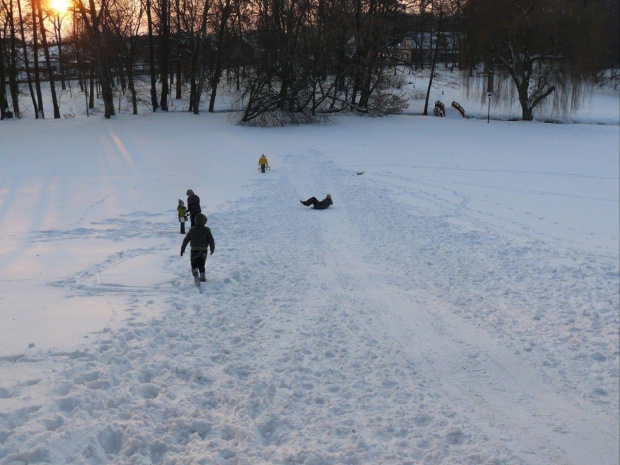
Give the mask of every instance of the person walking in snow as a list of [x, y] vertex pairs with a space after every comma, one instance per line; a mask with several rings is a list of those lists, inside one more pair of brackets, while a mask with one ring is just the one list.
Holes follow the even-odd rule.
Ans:
[[192, 228], [195, 224], [195, 219], [197, 215], [201, 213], [200, 198], [194, 193], [192, 189], [188, 189], [186, 193], [188, 197], [187, 202], [187, 207], [189, 211], [191, 226]]
[[266, 168], [269, 166], [268, 161], [265, 155], [266, 154], [261, 154], [261, 156], [258, 161], [258, 166], [259, 164], [262, 173], [264, 173], [266, 172]]
[[185, 222], [186, 222], [188, 218], [188, 214], [184, 203], [180, 198], [178, 201], [178, 205], [177, 209], [178, 213], [178, 217], [180, 224], [180, 234], [185, 234]]
[[330, 194], [327, 194], [324, 200], [319, 201], [316, 197], [312, 197], [305, 201], [301, 200], [299, 201], [305, 206], [313, 206], [315, 210], [322, 210], [327, 208], [331, 205], [334, 205]]
[[188, 243], [191, 249], [190, 254], [190, 260], [192, 272], [196, 286], [200, 288], [200, 282], [206, 282], [205, 267], [208, 251], [212, 255], [215, 248], [215, 243], [210, 228], [206, 227], [207, 219], [206, 215], [200, 213], [195, 216], [195, 225], [191, 227], [183, 241], [181, 248], [180, 255], [183, 256]]

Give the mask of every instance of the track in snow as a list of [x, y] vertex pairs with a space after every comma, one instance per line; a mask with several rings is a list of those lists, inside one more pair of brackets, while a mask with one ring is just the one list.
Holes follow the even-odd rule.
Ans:
[[[282, 166], [256, 178], [252, 197], [231, 203], [225, 211], [208, 215], [216, 242], [216, 253], [207, 260], [207, 282], [202, 296], [193, 286], [187, 258], [177, 258], [180, 236], [162, 237], [158, 248], [124, 250], [98, 266], [55, 284], [85, 295], [100, 293], [121, 296], [129, 313], [149, 305], [165, 309], [162, 317], [145, 322], [136, 320], [117, 331], [105, 332], [86, 351], [42, 356], [63, 364], [50, 407], [21, 409], [0, 420], [10, 432], [0, 440], [0, 465], [23, 462], [79, 463], [330, 464], [471, 464], [617, 463], [618, 419], [605, 412], [618, 394], [605, 371], [595, 372], [597, 385], [590, 385], [590, 364], [578, 358], [572, 366], [564, 353], [573, 347], [572, 328], [590, 331], [592, 340], [575, 350], [589, 360], [596, 353], [597, 331], [580, 308], [600, 302], [614, 282], [600, 271], [610, 266], [604, 259], [561, 250], [529, 236], [518, 241], [469, 216], [466, 198], [454, 190], [458, 207], [447, 215], [433, 189], [418, 185], [420, 197], [439, 207], [434, 216], [397, 202], [393, 187], [366, 176], [356, 176], [323, 159], [319, 152], [287, 155]], [[116, 288], [98, 277], [103, 271], [151, 254], [162, 256], [169, 279], [155, 286]], [[298, 200], [330, 192], [336, 205], [321, 212], [302, 207]], [[6, 397], [28, 394], [28, 384], [0, 389]], [[132, 234], [130, 224], [116, 223], [114, 237]], [[584, 260], [589, 266], [579, 277], [572, 274]], [[41, 361], [22, 359], [10, 363], [35, 363]]]

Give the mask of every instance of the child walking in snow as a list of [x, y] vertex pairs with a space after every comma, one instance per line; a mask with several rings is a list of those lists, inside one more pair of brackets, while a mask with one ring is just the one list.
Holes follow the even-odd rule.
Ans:
[[266, 154], [261, 154], [261, 156], [258, 161], [258, 164], [260, 167], [261, 172], [264, 173], [266, 172], [266, 168], [269, 166], [267, 158], [265, 155]]
[[187, 206], [189, 213], [192, 228], [195, 224], [195, 216], [201, 213], [200, 200], [199, 196], [196, 195], [192, 189], [188, 189], [186, 193], [188, 197], [187, 200]]
[[212, 234], [210, 228], [206, 227], [207, 219], [206, 215], [200, 213], [195, 218], [195, 225], [191, 227], [183, 241], [180, 254], [182, 257], [188, 244], [190, 244], [191, 251], [190, 256], [191, 267], [196, 287], [200, 287], [200, 282], [206, 282], [205, 267], [208, 251], [212, 256], [215, 246], [214, 239]]
[[178, 217], [180, 224], [180, 234], [185, 234], [185, 222], [187, 221], [188, 217], [188, 213], [185, 206], [183, 201], [180, 198], [178, 201], [178, 207], [177, 209], [178, 213]]

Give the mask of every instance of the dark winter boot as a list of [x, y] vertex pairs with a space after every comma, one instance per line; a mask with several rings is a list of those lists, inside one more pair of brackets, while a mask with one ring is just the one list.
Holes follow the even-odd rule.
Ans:
[[193, 270], [193, 274], [195, 285], [196, 287], [200, 287], [199, 269], [195, 269]]
[[206, 282], [206, 279], [205, 272], [201, 272], [200, 275], [200, 282]]
[[309, 206], [309, 205], [306, 201], [300, 200], [301, 204], [305, 206]]

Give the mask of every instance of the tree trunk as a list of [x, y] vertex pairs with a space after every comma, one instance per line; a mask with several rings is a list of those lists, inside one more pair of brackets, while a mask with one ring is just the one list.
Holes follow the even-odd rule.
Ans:
[[[196, 42], [192, 66], [192, 93], [190, 97], [190, 109], [195, 115], [199, 114], [199, 109], [200, 99], [204, 83], [204, 66], [202, 40], [206, 41], [206, 33], [208, 9], [206, 1], [205, 3], [205, 7], [202, 14], [200, 31], [196, 38]], [[196, 78], [198, 79], [198, 83], [196, 83]]]
[[[420, 38], [418, 50], [419, 55], [417, 64], [418, 64], [420, 70], [424, 70], [424, 33], [423, 29], [420, 33]], [[417, 65], [416, 67], [416, 71], [418, 69]]]
[[37, 120], [40, 116], [43, 120], [45, 117], [44, 112], [40, 78], [39, 61], [38, 53], [39, 53], [36, 11], [36, 0], [31, 0], [32, 19], [33, 27], [33, 44], [34, 76], [38, 107], [39, 111], [37, 115]]
[[135, 52], [135, 43], [132, 41], [130, 44], [130, 48], [128, 56], [127, 70], [128, 76], [128, 84], [131, 96], [133, 115], [138, 115], [137, 97], [135, 87], [135, 83], [133, 71], [133, 67]]
[[[429, 82], [426, 95], [424, 108], [423, 115], [426, 116], [428, 115], [428, 106], [432, 83], [434, 76], [439, 47], [439, 35], [441, 31], [442, 16], [442, 12], [440, 10], [439, 16], [439, 20], [438, 27], [436, 33], [437, 35], [435, 47], [432, 60], [430, 73]], [[432, 42], [432, 35], [431, 37], [431, 44]]]
[[160, 67], [160, 78], [162, 89], [160, 104], [163, 111], [168, 111], [168, 103], [169, 87], [168, 78], [169, 56], [169, 41], [170, 33], [168, 7], [168, 0], [161, 0], [161, 13], [162, 31], [161, 44]]
[[185, 45], [181, 46], [181, 40], [180, 40], [183, 35], [181, 31], [180, 8], [180, 4], [179, 0], [175, 0], [176, 35], [177, 39], [176, 45], [175, 66], [176, 76], [176, 80], [175, 99], [180, 100], [182, 97], [182, 88], [183, 78], [182, 61]]
[[521, 82], [517, 86], [518, 96], [522, 111], [522, 121], [533, 121], [533, 106], [532, 106], [528, 95], [529, 91], [529, 80], [522, 78]]
[[182, 72], [181, 61], [180, 56], [176, 61], [176, 93], [175, 98], [178, 100], [182, 98]]
[[[108, 119], [115, 114], [112, 84], [112, 78], [110, 69], [105, 51], [104, 37], [100, 29], [100, 22], [101, 18], [96, 9], [95, 0], [89, 0], [89, 14], [82, 7], [82, 12], [86, 26], [88, 29], [94, 44], [95, 62], [98, 79], [101, 89], [101, 94], [104, 104], [104, 117]], [[106, 8], [106, 4], [102, 4], [100, 8]]]
[[0, 34], [0, 120], [4, 120], [13, 116], [9, 110], [8, 103], [6, 96], [6, 76], [5, 71], [4, 48], [4, 37]]
[[54, 116], [54, 119], [60, 119], [60, 114], [57, 96], [55, 86], [54, 71], [51, 65], [51, 59], [46, 36], [46, 32], [43, 20], [43, 15], [42, 11], [41, 0], [36, 0], [38, 1], [37, 5], [42, 43], [48, 74], [50, 88], [52, 100]]
[[223, 55], [223, 44], [225, 36], [226, 28], [231, 11], [230, 0], [227, 0], [223, 9], [220, 23], [220, 27], [218, 35], [218, 42], [217, 46], [215, 67], [211, 84], [211, 94], [209, 108], [209, 112], [213, 114], [217, 90], [222, 73]]
[[[82, 58], [82, 53], [79, 45], [75, 42], [74, 46], [76, 53], [76, 57], [78, 76], [78, 80], [80, 87], [80, 91], [87, 93], [87, 84], [85, 74], [84, 66]], [[77, 27], [77, 12], [75, 9], [72, 13], [72, 20], [73, 36], [76, 37], [78, 36]]]
[[193, 110], [194, 114], [199, 115], [199, 110], [200, 98], [203, 90], [204, 84], [204, 77], [205, 73], [203, 61], [201, 59], [197, 68], [198, 72], [198, 82], [196, 88], [196, 92], [194, 97]]
[[33, 104], [33, 108], [35, 113], [37, 119], [39, 115], [38, 107], [33, 87], [32, 82], [29, 63], [29, 54], [27, 48], [25, 37], [23, 16], [21, 8], [21, 0], [17, 0], [18, 10], [20, 29], [20, 33], [23, 46], [24, 61], [24, 65], [25, 69], [31, 98]]
[[18, 74], [17, 69], [17, 54], [16, 37], [14, 19], [13, 2], [9, 2], [9, 17], [10, 39], [10, 58], [8, 74], [9, 80], [10, 91], [13, 104], [14, 115], [19, 118], [20, 117], [19, 100]]
[[61, 33], [62, 25], [62, 20], [59, 14], [56, 14], [56, 17], [54, 21], [54, 26], [58, 47], [58, 52], [59, 70], [61, 81], [61, 89], [66, 90], [65, 68], [64, 63], [62, 41], [62, 31]]
[[371, 81], [374, 71], [373, 61], [373, 57], [368, 56], [365, 64], [362, 70], [362, 76], [360, 89], [360, 97], [358, 105], [363, 108], [368, 108], [370, 97], [372, 93], [371, 86]]
[[356, 104], [357, 94], [360, 83], [360, 67], [362, 66], [361, 59], [362, 54], [361, 47], [362, 46], [361, 39], [361, 26], [362, 4], [361, 0], [356, 0], [356, 19], [355, 36], [356, 46], [354, 62], [354, 81], [351, 100], [351, 104], [355, 106]]
[[153, 28], [151, 6], [151, 0], [146, 0], [146, 9], [147, 17], [148, 33], [149, 55], [150, 83], [151, 100], [153, 112], [157, 112], [156, 111], [158, 107], [156, 85], [156, 79], [154, 57]]
[[113, 91], [111, 86], [110, 81], [107, 75], [110, 71], [105, 69], [104, 65], [97, 65], [98, 72], [101, 88], [101, 92], [102, 98], [104, 102], [104, 114], [105, 118], [109, 119], [110, 117], [115, 115], [113, 96]]
[[[197, 113], [194, 109], [195, 98], [196, 92], [196, 80], [197, 76], [198, 60], [195, 54], [191, 64], [190, 77], [190, 91], [189, 106], [188, 111], [192, 112]], [[199, 48], [198, 44], [194, 47], [192, 47], [195, 53]]]
[[88, 108], [90, 109], [94, 109], [95, 87], [95, 65], [93, 61], [91, 59], [90, 63], [89, 74], [89, 84], [90, 88], [89, 103]]
[[423, 115], [426, 116], [428, 115], [428, 107], [429, 99], [433, 81], [436, 62], [437, 55], [438, 53], [438, 49], [436, 45], [436, 47], [433, 55], [433, 59], [431, 65], [431, 69], [430, 73], [429, 82], [427, 89], [425, 100], [424, 110], [423, 111]]

